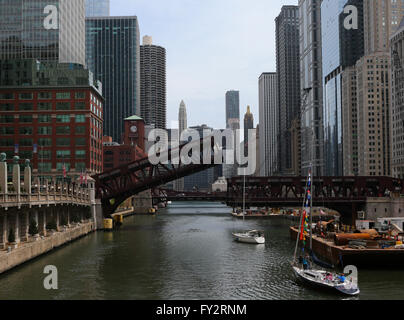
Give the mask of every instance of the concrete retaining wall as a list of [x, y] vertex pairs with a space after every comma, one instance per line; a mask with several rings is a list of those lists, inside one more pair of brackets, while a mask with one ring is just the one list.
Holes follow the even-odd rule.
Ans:
[[21, 244], [21, 247], [14, 249], [9, 253], [5, 251], [0, 253], [0, 274], [13, 268], [21, 264], [48, 252], [67, 243], [77, 239], [94, 231], [94, 223], [92, 222], [69, 228], [65, 231], [56, 233], [49, 237], [42, 239], [41, 237], [38, 241]]

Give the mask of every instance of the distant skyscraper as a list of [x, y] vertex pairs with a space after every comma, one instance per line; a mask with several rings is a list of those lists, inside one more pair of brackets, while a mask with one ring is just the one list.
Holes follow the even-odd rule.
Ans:
[[239, 91], [229, 91], [227, 92], [226, 93], [226, 128], [230, 128], [236, 130], [236, 129], [240, 129], [240, 104]]
[[104, 110], [104, 135], [113, 137], [113, 141], [120, 142], [124, 124], [124, 119], [133, 115], [140, 115], [140, 41], [138, 21], [136, 16], [130, 17], [105, 17], [99, 18], [91, 17], [86, 19], [87, 44], [86, 48], [87, 54], [86, 56], [88, 68], [94, 73], [96, 78], [102, 81], [105, 99]]
[[284, 175], [287, 174], [298, 174], [294, 172], [293, 163], [293, 158], [299, 156], [291, 152], [296, 150], [292, 148], [292, 134], [291, 136], [292, 123], [294, 119], [299, 119], [300, 115], [300, 77], [299, 42], [299, 8], [296, 6], [283, 6], [280, 14], [276, 19], [276, 53], [278, 84], [278, 100], [280, 128], [279, 138], [280, 158], [280, 173]]
[[323, 175], [323, 114], [322, 110], [323, 100], [322, 75], [321, 28], [321, 0], [299, 0], [300, 32], [300, 78], [301, 96], [304, 103], [302, 106], [301, 133], [301, 138], [302, 144], [301, 148], [302, 160], [302, 174], [306, 175], [311, 163], [313, 163], [314, 173], [317, 177]]
[[94, 17], [109, 16], [110, 14], [110, 0], [85, 0], [86, 10], [86, 17]]
[[53, 60], [62, 63], [74, 63], [85, 65], [85, 15], [84, 0], [0, 0], [0, 59], [37, 59], [41, 61]]
[[404, 121], [404, 41], [404, 19], [403, 17], [399, 28], [396, 33], [392, 35], [391, 42], [392, 72], [392, 101], [391, 120], [392, 142], [392, 174], [394, 177], [404, 179]]
[[259, 133], [260, 141], [259, 139], [260, 147], [259, 146], [260, 153], [260, 176], [271, 176], [278, 172], [279, 166], [279, 150], [278, 146], [279, 140], [279, 119], [278, 96], [277, 82], [278, 78], [276, 73], [263, 73], [259, 79]]
[[[187, 114], [185, 102], [182, 100], [180, 104], [178, 119], [179, 125], [179, 132], [178, 130], [179, 137], [179, 141], [181, 138], [181, 134], [188, 128], [187, 121]], [[184, 178], [183, 178], [176, 180], [174, 183], [174, 189], [177, 191], [183, 191], [184, 189]], [[179, 144], [181, 145], [182, 143], [180, 140]]]
[[244, 117], [244, 143], [245, 155], [247, 155], [248, 151], [248, 146], [249, 138], [248, 133], [250, 129], [254, 129], [254, 120], [252, 112], [251, 114], [250, 106], [247, 106], [247, 111]]
[[140, 110], [141, 116], [148, 125], [155, 124], [158, 129], [166, 129], [166, 63], [166, 51], [163, 47], [154, 45], [152, 43], [152, 38], [146, 35], [143, 39], [143, 44], [140, 48], [140, 90], [141, 94], [140, 99]]

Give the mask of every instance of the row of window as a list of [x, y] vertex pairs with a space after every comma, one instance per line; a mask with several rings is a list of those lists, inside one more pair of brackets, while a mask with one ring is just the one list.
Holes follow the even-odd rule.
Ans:
[[[33, 135], [35, 131], [33, 127], [28, 127], [26, 126], [17, 128], [13, 127], [6, 127], [2, 126], [4, 127], [0, 127], [0, 135], [13, 135], [18, 133], [21, 135]], [[71, 135], [72, 131], [70, 126], [56, 126], [56, 135]], [[37, 127], [37, 135], [52, 135], [52, 127]], [[86, 132], [86, 127], [82, 126], [76, 126], [74, 131], [75, 135], [84, 135]]]
[[[69, 123], [71, 122], [71, 118], [75, 118], [75, 123], [85, 123], [86, 121], [86, 116], [84, 115], [56, 115], [56, 122], [59, 123]], [[0, 115], [0, 123], [14, 123], [15, 119], [14, 115]], [[17, 120], [21, 123], [33, 123], [33, 115], [20, 115], [18, 119]], [[38, 123], [50, 123], [52, 118], [51, 115], [38, 115]]]
[[[71, 99], [73, 93], [69, 92], [56, 92], [55, 96], [57, 100], [60, 100]], [[3, 92], [1, 93], [0, 94], [0, 100], [14, 100], [16, 97], [15, 93], [9, 92]], [[51, 92], [39, 92], [38, 95], [38, 99], [41, 100], [49, 100], [53, 99], [53, 93]], [[30, 92], [32, 93], [19, 93], [18, 96], [19, 100], [33, 100], [34, 98], [34, 93]], [[75, 99], [85, 99], [86, 97], [86, 92], [75, 92], [74, 95]]]
[[[73, 139], [67, 138], [57, 138], [56, 141], [56, 146], [67, 147], [71, 146], [72, 144], [72, 140], [74, 140], [74, 145], [77, 146], [86, 146], [86, 138], [77, 138]], [[6, 139], [8, 138], [1, 138], [0, 141], [0, 147], [14, 147], [16, 143], [14, 139], [12, 138]], [[52, 145], [52, 139], [50, 138], [39, 138], [37, 143], [39, 147], [51, 147]], [[26, 139], [20, 139], [18, 142], [18, 146], [23, 147], [30, 147], [34, 146], [34, 142], [32, 138], [28, 138]]]
[[[86, 110], [86, 102], [77, 102], [73, 103], [69, 102], [57, 102], [54, 104], [50, 102], [45, 102], [41, 103], [37, 103], [37, 110], [39, 111], [60, 110]], [[18, 111], [34, 111], [34, 103], [18, 103]], [[0, 111], [16, 111], [16, 105], [12, 103], [0, 103]]]
[[[40, 173], [43, 172], [50, 172], [52, 169], [52, 163], [48, 162], [44, 162], [42, 163], [38, 163], [38, 170]], [[56, 170], [59, 171], [63, 171], [63, 168], [65, 168], [67, 172], [70, 171], [71, 171], [71, 164], [67, 162], [66, 163], [62, 162], [58, 162], [57, 164], [56, 162]], [[82, 171], [86, 169], [86, 165], [85, 162], [76, 162], [75, 165], [75, 171]]]

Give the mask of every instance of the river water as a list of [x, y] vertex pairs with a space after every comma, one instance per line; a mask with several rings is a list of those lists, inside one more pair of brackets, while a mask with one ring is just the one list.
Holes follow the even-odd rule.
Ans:
[[[179, 299], [260, 300], [343, 299], [331, 293], [310, 289], [296, 283], [290, 265], [295, 243], [290, 240], [288, 228], [291, 222], [282, 219], [245, 221], [233, 219], [230, 215], [230, 209], [217, 203], [174, 203], [164, 210], [160, 210], [158, 216], [133, 216], [125, 219], [124, 224], [120, 230], [112, 233], [97, 232], [30, 262], [0, 276], [0, 300], [7, 299], [148, 299]], [[400, 270], [359, 270], [360, 297], [351, 299], [404, 299], [404, 268]], [[266, 230], [267, 244], [258, 246], [238, 243], [233, 241], [231, 232], [250, 229]], [[45, 290], [42, 282], [46, 276], [43, 272], [46, 265], [55, 265], [58, 271], [58, 290]]]

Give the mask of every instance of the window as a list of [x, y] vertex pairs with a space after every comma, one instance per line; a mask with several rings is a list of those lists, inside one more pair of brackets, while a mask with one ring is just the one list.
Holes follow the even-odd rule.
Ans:
[[76, 138], [76, 146], [86, 146], [86, 139], [84, 138]]
[[21, 103], [19, 106], [19, 110], [22, 111], [32, 111], [33, 109], [33, 104], [31, 103]]
[[50, 172], [52, 169], [52, 163], [44, 162], [46, 163], [40, 162], [38, 164], [38, 171], [41, 172]]
[[68, 126], [63, 126], [59, 127], [56, 127], [56, 134], [59, 135], [69, 135], [70, 133], [70, 127]]
[[14, 146], [14, 139], [0, 139], [0, 146], [3, 147], [10, 147]]
[[12, 104], [6, 103], [8, 104], [2, 103], [4, 104], [0, 104], [0, 111], [14, 111], [14, 104]]
[[19, 120], [22, 123], [32, 123], [33, 121], [33, 116], [31, 115], [20, 115]]
[[70, 146], [70, 138], [57, 138], [56, 141], [56, 145], [59, 146]]
[[75, 110], [85, 110], [86, 108], [86, 103], [84, 102], [76, 102], [75, 105]]
[[51, 116], [49, 115], [39, 115], [38, 118], [38, 123], [50, 123], [51, 121]]
[[19, 130], [20, 135], [32, 135], [33, 133], [33, 128], [31, 127], [27, 127], [23, 126], [25, 127], [20, 127]]
[[76, 115], [76, 123], [85, 123], [85, 115]]
[[76, 162], [75, 167], [76, 171], [84, 171], [86, 169], [86, 165], [85, 162]]
[[[32, 156], [33, 152], [31, 151], [20, 151], [19, 153], [20, 159], [32, 159]], [[21, 168], [22, 170], [22, 167]]]
[[14, 127], [8, 127], [0, 126], [0, 135], [13, 135], [14, 133]]
[[85, 159], [86, 157], [86, 151], [84, 150], [76, 150], [75, 155], [76, 159]]
[[38, 93], [38, 99], [41, 100], [47, 100], [52, 99], [52, 93], [50, 92], [42, 92]]
[[69, 123], [70, 121], [70, 115], [57, 115], [57, 123]]
[[15, 98], [14, 95], [14, 93], [0, 93], [0, 99], [5, 100], [11, 100]]
[[65, 166], [66, 170], [66, 171], [70, 171], [70, 163], [64, 162], [58, 162], [57, 165], [56, 169], [58, 170], [56, 171], [63, 171], [63, 166]]
[[75, 99], [85, 99], [86, 97], [86, 93], [84, 92], [76, 92], [75, 95]]
[[14, 121], [14, 115], [0, 115], [0, 123], [13, 123]]
[[56, 105], [56, 110], [70, 110], [70, 102], [57, 102]]
[[19, 95], [19, 99], [22, 100], [32, 100], [33, 98], [33, 93], [20, 93]]
[[81, 135], [85, 134], [86, 129], [85, 126], [76, 126], [75, 129], [75, 134], [77, 134]]
[[38, 103], [38, 110], [41, 111], [48, 110], [52, 110], [52, 103], [47, 102], [45, 103]]
[[57, 159], [70, 159], [71, 154], [70, 150], [58, 150], [57, 149], [56, 154]]
[[47, 147], [52, 146], [52, 139], [48, 138], [39, 138], [38, 141], [38, 145], [43, 147]]
[[56, 93], [56, 99], [60, 100], [65, 99], [70, 99], [71, 97], [70, 92], [60, 92]]
[[31, 147], [33, 144], [33, 139], [20, 139], [19, 144], [22, 147]]
[[52, 154], [51, 150], [39, 150], [38, 154], [39, 156], [37, 157], [41, 160], [47, 159], [51, 159]]

